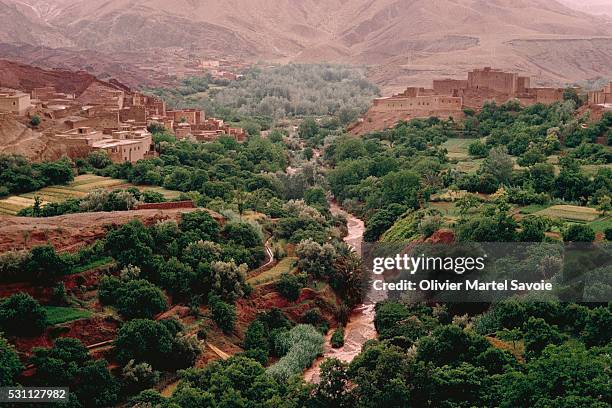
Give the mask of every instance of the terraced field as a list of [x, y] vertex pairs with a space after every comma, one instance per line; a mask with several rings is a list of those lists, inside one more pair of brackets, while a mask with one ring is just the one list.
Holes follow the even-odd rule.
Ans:
[[547, 216], [552, 218], [556, 218], [569, 221], [582, 222], [592, 222], [599, 218], [600, 214], [597, 210], [593, 208], [569, 205], [554, 205], [543, 210], [536, 212], [535, 215]]
[[167, 190], [161, 187], [153, 186], [136, 186], [129, 183], [125, 180], [116, 179], [88, 174], [76, 176], [73, 182], [65, 186], [49, 186], [34, 192], [26, 193], [17, 196], [13, 196], [0, 200], [0, 214], [11, 215], [15, 215], [22, 209], [34, 205], [36, 197], [39, 197], [42, 205], [53, 202], [59, 202], [74, 198], [82, 198], [92, 191], [99, 189], [111, 190], [121, 188], [137, 187], [142, 191], [153, 191], [161, 193], [164, 197], [171, 200], [177, 198], [180, 193], [176, 191]]

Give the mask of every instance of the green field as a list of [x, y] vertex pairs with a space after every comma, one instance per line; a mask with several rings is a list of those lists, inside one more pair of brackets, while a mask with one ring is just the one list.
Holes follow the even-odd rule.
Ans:
[[257, 285], [270, 282], [279, 278], [282, 274], [287, 272], [291, 272], [294, 264], [298, 259], [295, 257], [285, 257], [279, 261], [277, 265], [266, 271], [254, 277], [247, 280], [248, 283], [252, 285]]
[[[116, 179], [88, 174], [76, 176], [72, 183], [64, 186], [51, 186], [43, 188], [37, 191], [9, 197], [0, 200], [0, 214], [11, 215], [15, 215], [22, 209], [34, 205], [35, 197], [39, 197], [43, 205], [47, 203], [64, 201], [73, 198], [82, 198], [92, 191], [98, 189], [104, 189], [108, 190], [119, 189], [125, 189], [134, 186], [125, 180]], [[136, 186], [142, 191], [153, 191], [161, 193], [165, 198], [171, 200], [178, 197], [181, 193], [154, 186]]]
[[468, 152], [468, 146], [475, 141], [478, 140], [484, 141], [486, 139], [464, 138], [450, 138], [440, 147], [446, 148], [448, 152], [447, 156], [450, 160], [455, 159], [461, 161], [470, 159]]
[[535, 215], [546, 216], [553, 218], [556, 218], [569, 221], [582, 222], [591, 222], [597, 220], [600, 216], [598, 211], [593, 208], [569, 205], [555, 205], [534, 213]]
[[92, 314], [91, 312], [86, 310], [67, 307], [45, 306], [44, 308], [48, 319], [49, 325], [55, 325], [72, 321], [90, 317]]

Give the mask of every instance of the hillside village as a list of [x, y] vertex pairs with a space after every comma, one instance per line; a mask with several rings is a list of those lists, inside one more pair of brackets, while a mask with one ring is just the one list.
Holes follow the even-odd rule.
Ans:
[[[242, 128], [232, 127], [221, 119], [206, 116], [202, 110], [190, 109], [171, 110], [166, 107], [166, 102], [159, 98], [134, 91], [116, 81], [110, 82], [89, 80], [71, 88], [75, 92], [62, 92], [53, 86], [38, 86], [26, 85], [21, 89], [0, 87], [0, 129], [3, 133], [3, 139], [0, 143], [0, 152], [20, 152], [35, 160], [56, 160], [65, 155], [73, 159], [86, 157], [93, 150], [104, 150], [114, 162], [134, 162], [154, 155], [151, 136], [147, 129], [153, 122], [163, 126], [179, 139], [206, 141], [215, 140], [219, 135], [226, 134], [242, 142], [247, 134]], [[37, 148], [28, 147], [29, 142], [34, 142]], [[28, 134], [28, 139], [20, 140], [23, 134]], [[35, 78], [31, 83], [36, 84]]]

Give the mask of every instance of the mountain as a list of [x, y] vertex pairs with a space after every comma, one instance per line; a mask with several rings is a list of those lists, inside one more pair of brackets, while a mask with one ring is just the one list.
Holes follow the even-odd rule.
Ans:
[[[89, 49], [109, 53], [144, 50], [153, 53], [160, 49], [175, 49], [202, 55], [229, 55], [249, 60], [290, 61], [328, 61], [371, 65], [371, 77], [386, 88], [401, 87], [406, 81], [427, 83], [431, 76], [445, 75], [456, 76], [475, 66], [489, 65], [535, 74], [540, 82], [565, 82], [597, 76], [612, 76], [612, 19], [578, 11], [554, 0], [176, 0], [0, 0], [0, 15], [13, 24], [0, 26], [0, 41]], [[595, 55], [585, 51], [595, 49]], [[589, 43], [597, 37], [596, 45]], [[9, 11], [12, 17], [3, 17]]]
[[587, 12], [591, 14], [604, 14], [612, 17], [612, 3], [608, 0], [562, 0], [562, 3], [566, 5], [571, 8], [582, 11]]

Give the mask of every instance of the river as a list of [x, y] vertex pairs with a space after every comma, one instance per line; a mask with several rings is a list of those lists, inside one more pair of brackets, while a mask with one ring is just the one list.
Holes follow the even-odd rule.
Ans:
[[[369, 340], [376, 338], [377, 334], [374, 325], [374, 321], [375, 313], [374, 308], [376, 303], [385, 299], [387, 295], [383, 292], [371, 289], [366, 295], [363, 303], [355, 307], [345, 328], [345, 340], [343, 346], [336, 349], [331, 347], [330, 341], [333, 331], [329, 332], [325, 340], [323, 355], [316, 360], [310, 368], [305, 371], [304, 376], [305, 380], [312, 383], [318, 383], [320, 376], [320, 364], [327, 358], [335, 358], [349, 363], [352, 359], [359, 354], [364, 343]], [[336, 204], [332, 202], [330, 208], [332, 214], [345, 214], [347, 221], [348, 233], [344, 240], [357, 254], [361, 254], [361, 250], [365, 228], [364, 222], [351, 214], [347, 213]]]

